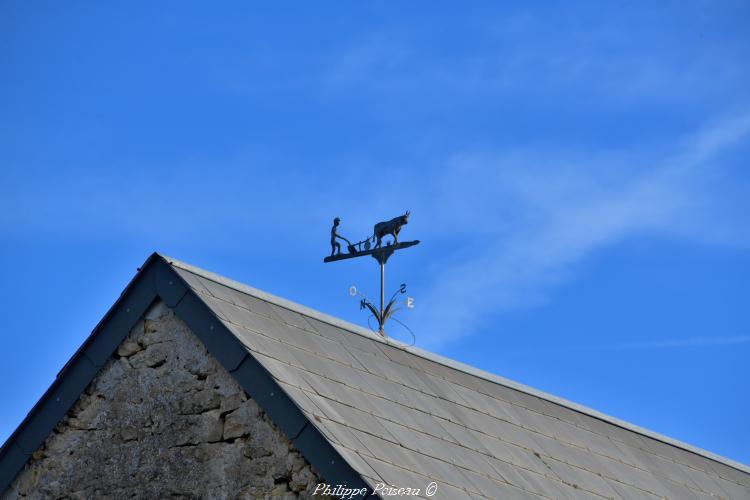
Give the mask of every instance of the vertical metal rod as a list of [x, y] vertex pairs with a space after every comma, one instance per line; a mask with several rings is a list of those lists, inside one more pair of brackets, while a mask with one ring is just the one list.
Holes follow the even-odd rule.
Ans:
[[385, 264], [381, 259], [380, 266], [380, 275], [381, 279], [380, 281], [381, 287], [380, 294], [380, 315], [381, 319], [379, 332], [381, 336], [385, 336], [384, 329], [384, 320], [383, 316], [384, 312], [384, 270]]

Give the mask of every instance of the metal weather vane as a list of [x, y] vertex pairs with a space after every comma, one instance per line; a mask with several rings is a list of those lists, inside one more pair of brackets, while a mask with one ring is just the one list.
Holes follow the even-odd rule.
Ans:
[[[393, 314], [398, 309], [394, 307], [397, 296], [406, 292], [406, 285], [402, 284], [386, 305], [385, 302], [385, 265], [389, 257], [396, 251], [419, 244], [419, 240], [398, 243], [398, 236], [402, 227], [408, 223], [410, 212], [406, 211], [403, 215], [375, 224], [372, 236], [353, 244], [347, 239], [339, 234], [338, 230], [341, 220], [338, 216], [334, 219], [331, 231], [331, 254], [324, 258], [324, 263], [333, 262], [346, 259], [370, 255], [380, 264], [380, 308], [378, 309], [365, 298], [360, 301], [360, 309], [368, 308], [377, 321], [380, 335], [385, 335], [384, 326], [386, 322]], [[341, 246], [337, 239], [347, 242], [347, 253], [342, 253]], [[389, 234], [394, 240], [383, 246], [383, 238]], [[408, 299], [408, 307], [412, 307], [412, 299]], [[356, 288], [352, 287], [354, 291], [353, 295], [357, 295]]]

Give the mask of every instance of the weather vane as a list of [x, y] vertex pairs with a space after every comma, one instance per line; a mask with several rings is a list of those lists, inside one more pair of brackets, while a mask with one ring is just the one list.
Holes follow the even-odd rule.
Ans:
[[[384, 327], [385, 323], [395, 312], [394, 304], [398, 295], [406, 293], [406, 285], [402, 284], [386, 305], [385, 302], [385, 265], [389, 257], [396, 251], [419, 244], [419, 240], [398, 243], [398, 236], [402, 227], [408, 223], [410, 212], [406, 210], [404, 214], [393, 219], [375, 224], [372, 236], [353, 244], [337, 232], [341, 221], [340, 217], [335, 217], [331, 231], [331, 255], [324, 258], [324, 263], [370, 255], [380, 264], [380, 308], [378, 309], [365, 298], [360, 301], [360, 308], [368, 308], [378, 322], [380, 335], [385, 335]], [[336, 240], [341, 240], [347, 243], [347, 253], [342, 253], [340, 243]], [[389, 234], [394, 240], [383, 245], [383, 238]], [[350, 295], [357, 295], [356, 287], [351, 287]], [[407, 302], [408, 307], [413, 307], [413, 302], [410, 297]]]

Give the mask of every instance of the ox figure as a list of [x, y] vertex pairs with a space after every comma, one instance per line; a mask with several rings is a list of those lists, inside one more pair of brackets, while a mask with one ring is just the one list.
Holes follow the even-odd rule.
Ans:
[[404, 215], [399, 216], [387, 221], [377, 223], [374, 227], [374, 233], [371, 239], [373, 241], [378, 240], [374, 248], [380, 248], [381, 246], [383, 237], [390, 234], [394, 238], [393, 245], [398, 244], [397, 238], [402, 226], [408, 223], [408, 219], [411, 211], [406, 211]]

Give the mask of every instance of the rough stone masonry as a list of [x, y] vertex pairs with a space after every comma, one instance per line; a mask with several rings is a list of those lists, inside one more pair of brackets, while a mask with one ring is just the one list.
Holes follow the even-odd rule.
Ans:
[[311, 497], [317, 483], [323, 481], [312, 467], [232, 377], [207, 351], [199, 339], [163, 303], [157, 303], [131, 331], [112, 359], [101, 371], [2, 496], [3, 500], [21, 498], [271, 498], [294, 499]]

